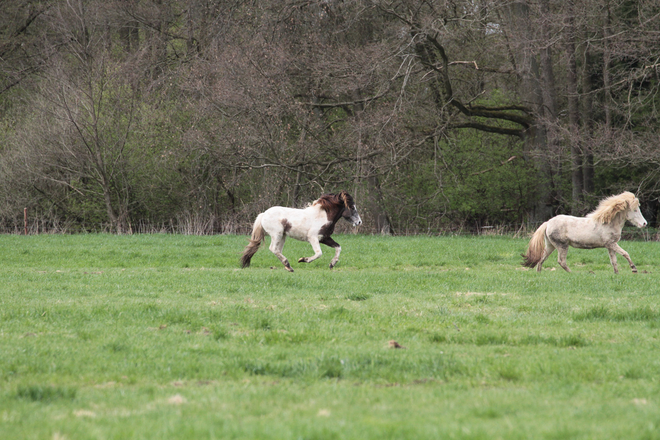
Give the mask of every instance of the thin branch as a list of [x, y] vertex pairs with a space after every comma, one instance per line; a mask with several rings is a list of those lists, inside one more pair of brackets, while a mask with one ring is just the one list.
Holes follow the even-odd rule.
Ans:
[[[495, 167], [490, 167], [490, 168], [480, 171], [472, 173], [470, 174], [473, 175], [479, 175], [484, 174], [491, 171], [495, 169]], [[504, 161], [501, 161], [501, 166], [502, 166], [518, 158], [518, 156], [511, 156], [510, 158]]]
[[506, 128], [494, 126], [473, 122], [466, 122], [466, 123], [450, 125], [448, 128], [451, 129], [458, 129], [469, 128], [476, 129], [481, 131], [505, 135], [516, 136], [522, 139], [524, 138], [526, 130], [520, 129]]
[[386, 94], [389, 89], [379, 94], [374, 96], [352, 101], [348, 101], [335, 103], [325, 103], [303, 102], [299, 102], [299, 104], [316, 107], [323, 108], [333, 108], [338, 107], [353, 106], [370, 102], [378, 99], [386, 95]]

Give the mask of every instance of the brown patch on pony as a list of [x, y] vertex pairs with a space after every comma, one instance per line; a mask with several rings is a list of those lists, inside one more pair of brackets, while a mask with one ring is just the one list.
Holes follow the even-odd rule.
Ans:
[[634, 194], [626, 191], [618, 195], [611, 196], [605, 199], [601, 200], [597, 208], [592, 212], [587, 215], [600, 223], [605, 224], [612, 222], [617, 214], [628, 209], [633, 210], [639, 208], [639, 201]]
[[[324, 194], [311, 205], [315, 205], [319, 204], [321, 208], [326, 212], [329, 221], [335, 223], [338, 221], [345, 209], [351, 210], [355, 206], [353, 198], [347, 192], [342, 190], [339, 194]], [[334, 223], [332, 226], [332, 230], [334, 230]]]
[[324, 194], [315, 201], [314, 200], [313, 205], [320, 205], [321, 209], [327, 212], [335, 211], [339, 207], [344, 203], [340, 200], [339, 196], [335, 194]]
[[330, 247], [335, 248], [340, 247], [340, 245], [336, 242], [329, 236], [324, 236], [320, 241], [320, 243], [322, 243]]
[[[327, 215], [328, 221], [332, 223], [336, 223], [339, 219], [344, 210], [344, 202], [340, 200], [338, 195], [332, 194], [325, 194], [312, 204], [315, 205], [320, 205], [321, 209], [325, 211]], [[332, 227], [334, 230], [334, 225]]]
[[319, 232], [319, 236], [320, 235], [324, 237], [329, 237], [334, 231], [335, 223], [337, 222], [330, 221], [320, 228]]
[[291, 223], [286, 219], [282, 219], [281, 222], [281, 223], [283, 227], [283, 233], [285, 234], [289, 233], [288, 232], [292, 227]]

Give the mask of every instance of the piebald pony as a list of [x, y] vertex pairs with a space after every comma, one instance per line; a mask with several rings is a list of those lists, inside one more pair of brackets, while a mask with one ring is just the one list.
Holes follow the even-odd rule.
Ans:
[[362, 223], [353, 199], [347, 192], [342, 191], [338, 194], [325, 194], [304, 209], [299, 209], [275, 206], [258, 215], [255, 221], [250, 241], [246, 247], [241, 258], [241, 264], [243, 268], [248, 267], [252, 257], [257, 251], [266, 234], [271, 237], [270, 251], [274, 253], [288, 271], [293, 272], [288, 260], [282, 253], [286, 237], [309, 242], [315, 252], [313, 256], [300, 258], [298, 262], [312, 262], [322, 255], [320, 242], [335, 249], [335, 254], [329, 265], [331, 270], [338, 262], [341, 249], [340, 245], [331, 238], [336, 224], [342, 217], [356, 226]]

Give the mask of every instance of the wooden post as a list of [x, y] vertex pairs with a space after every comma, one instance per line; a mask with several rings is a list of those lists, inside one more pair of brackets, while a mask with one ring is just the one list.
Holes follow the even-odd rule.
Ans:
[[24, 232], [26, 236], [28, 234], [27, 229], [27, 208], [24, 208]]

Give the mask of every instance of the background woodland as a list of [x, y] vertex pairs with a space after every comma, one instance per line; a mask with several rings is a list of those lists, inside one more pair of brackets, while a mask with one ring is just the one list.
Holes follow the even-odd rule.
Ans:
[[326, 192], [350, 191], [365, 222], [360, 232], [407, 234], [451, 231], [480, 232], [485, 226], [511, 230], [539, 223], [558, 213], [586, 214], [601, 197], [626, 190], [639, 194], [646, 219], [657, 228], [660, 205], [660, 4], [655, 0], [500, 1], [496, 0], [60, 0], [56, 1], [0, 0], [0, 232], [21, 232], [26, 207], [32, 232], [117, 232], [245, 233], [258, 213], [273, 205], [302, 207]]

